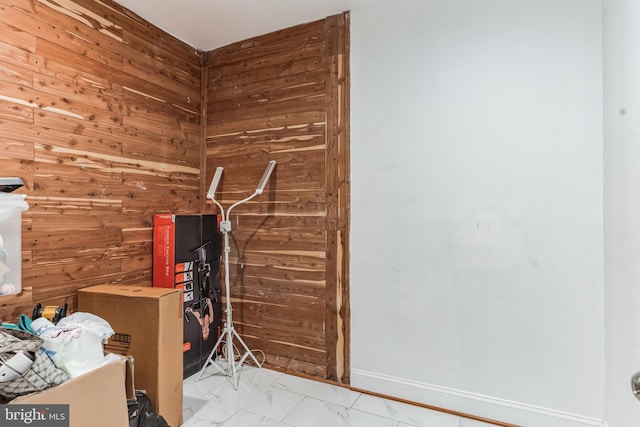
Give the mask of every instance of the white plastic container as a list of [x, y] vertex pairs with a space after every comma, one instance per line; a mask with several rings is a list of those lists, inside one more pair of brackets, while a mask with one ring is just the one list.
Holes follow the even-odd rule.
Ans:
[[21, 247], [22, 211], [27, 210], [29, 206], [25, 200], [26, 195], [20, 194], [0, 193], [0, 296], [6, 295], [19, 294], [22, 288], [21, 277]]
[[52, 333], [55, 326], [54, 323], [43, 317], [40, 317], [33, 320], [30, 327], [36, 336], [41, 337], [47, 330], [51, 330]]

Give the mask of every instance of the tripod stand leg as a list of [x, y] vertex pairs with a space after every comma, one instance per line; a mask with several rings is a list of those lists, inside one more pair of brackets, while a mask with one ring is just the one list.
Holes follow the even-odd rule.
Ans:
[[213, 348], [204, 364], [199, 373], [195, 381], [199, 381], [206, 368], [211, 364], [215, 365], [218, 370], [222, 373], [224, 373], [224, 371], [213, 359], [216, 353], [219, 346], [225, 338], [226, 334], [227, 327], [225, 326], [223, 333], [221, 334]]
[[233, 336], [235, 332], [232, 325], [228, 330], [227, 335], [228, 333], [227, 348], [227, 359], [228, 365], [227, 367], [228, 371], [227, 375], [233, 377], [233, 385], [235, 390], [239, 389], [238, 388], [238, 382], [236, 365], [233, 344]]
[[261, 368], [261, 364], [242, 339], [238, 333], [237, 333], [234, 328], [233, 333], [234, 335], [244, 348], [245, 352], [239, 362], [240, 366], [243, 363], [247, 356], [251, 356], [252, 359], [258, 368]]

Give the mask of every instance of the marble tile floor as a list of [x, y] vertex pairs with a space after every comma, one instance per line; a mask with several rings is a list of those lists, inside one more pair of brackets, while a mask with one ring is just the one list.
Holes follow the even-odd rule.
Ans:
[[197, 374], [184, 380], [184, 418], [183, 427], [209, 427], [213, 426], [236, 427], [340, 427], [348, 426], [383, 427], [496, 427], [490, 424], [353, 391], [346, 388], [282, 373], [264, 368], [260, 369], [244, 364], [240, 372], [238, 390], [234, 390], [231, 379], [217, 372], [212, 366], [205, 372], [199, 382], [195, 381]]

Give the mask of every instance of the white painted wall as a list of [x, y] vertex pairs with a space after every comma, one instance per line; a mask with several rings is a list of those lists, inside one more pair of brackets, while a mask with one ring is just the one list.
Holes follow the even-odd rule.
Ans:
[[640, 369], [640, 193], [638, 189], [640, 181], [640, 50], [637, 45], [640, 38], [640, 3], [636, 0], [604, 0], [604, 40], [605, 146], [604, 152], [605, 178], [605, 206], [604, 213], [606, 306], [606, 419], [610, 427], [635, 427], [640, 425], [640, 403], [631, 394], [629, 381], [632, 375]]
[[351, 252], [352, 385], [439, 404], [456, 409], [528, 425], [597, 425], [604, 417], [605, 354], [603, 260], [602, 33], [600, 0], [406, 0], [399, 2], [370, 1], [352, 10], [351, 83], [352, 223]]

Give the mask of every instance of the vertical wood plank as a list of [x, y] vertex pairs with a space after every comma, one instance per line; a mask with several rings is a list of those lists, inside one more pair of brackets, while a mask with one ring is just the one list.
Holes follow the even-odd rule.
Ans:
[[200, 195], [200, 212], [204, 212], [207, 200], [206, 196], [207, 188], [207, 167], [206, 146], [207, 124], [208, 90], [207, 86], [208, 78], [208, 53], [203, 53], [201, 59], [200, 97], [201, 97], [200, 103], [201, 107], [200, 118]]
[[345, 268], [348, 263], [348, 251], [345, 245], [348, 241], [348, 208], [344, 207], [349, 204], [348, 181], [348, 138], [345, 134], [345, 91], [346, 69], [348, 58], [346, 54], [347, 14], [329, 16], [324, 23], [327, 54], [326, 67], [327, 104], [326, 111], [326, 189], [327, 211], [327, 291], [326, 306], [327, 354], [328, 378], [337, 381], [348, 381], [349, 350], [348, 331], [348, 277]]
[[350, 12], [344, 12], [344, 18], [343, 41], [344, 51], [341, 57], [340, 93], [341, 97], [339, 115], [341, 126], [339, 150], [340, 165], [339, 170], [339, 214], [341, 255], [340, 262], [341, 273], [340, 282], [341, 286], [339, 290], [342, 300], [339, 314], [342, 320], [343, 339], [338, 346], [343, 348], [344, 360], [342, 365], [341, 382], [350, 385], [350, 378], [351, 362], [350, 358], [351, 350], [350, 279], [350, 222], [351, 214], [350, 210], [351, 192], [350, 178], [351, 174], [350, 167], [351, 163], [350, 156], [350, 42], [351, 29]]

